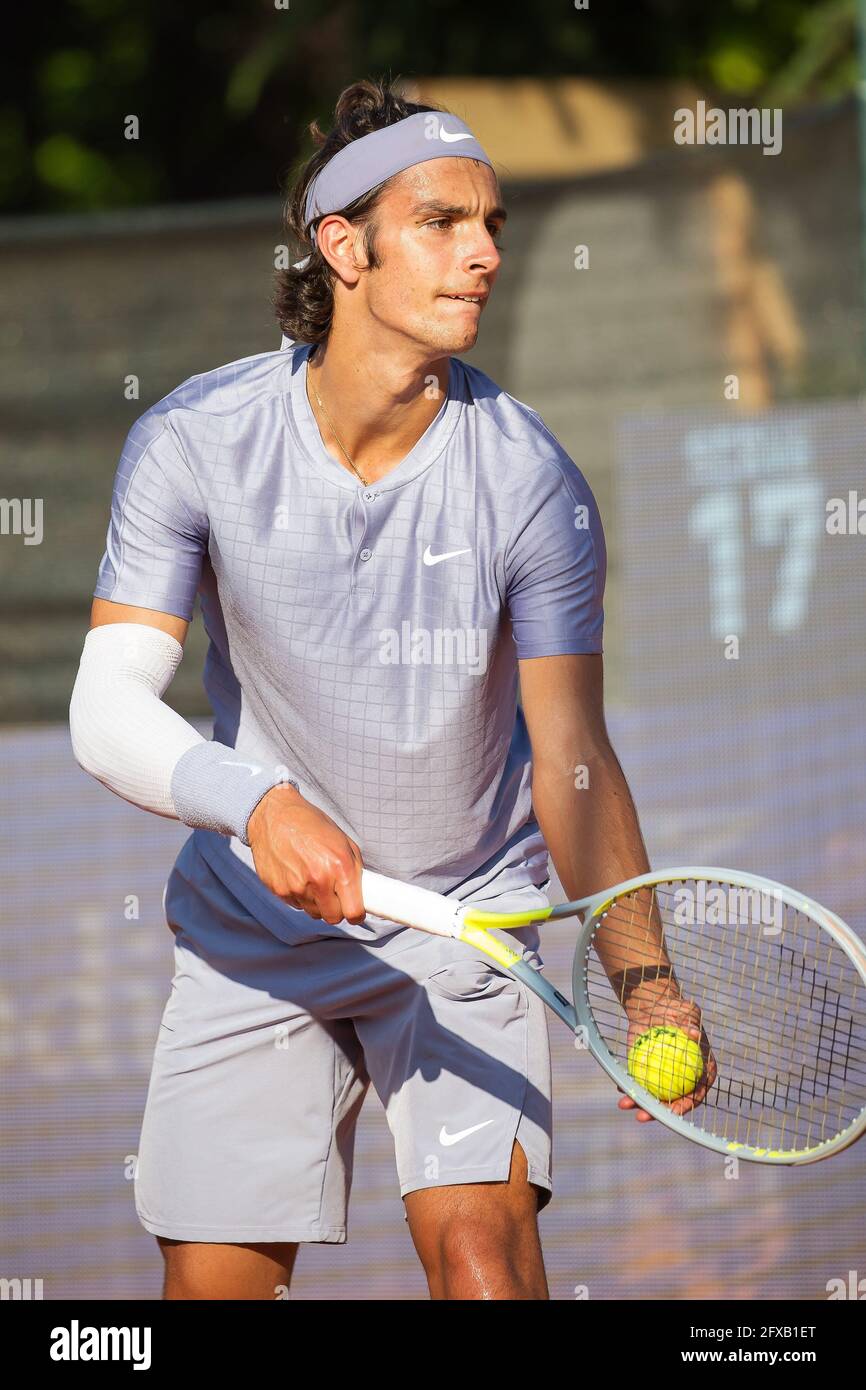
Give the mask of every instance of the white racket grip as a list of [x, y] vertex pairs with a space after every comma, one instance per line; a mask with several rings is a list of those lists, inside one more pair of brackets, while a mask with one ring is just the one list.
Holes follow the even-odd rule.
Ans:
[[365, 869], [362, 872], [362, 895], [366, 911], [376, 916], [437, 935], [449, 937], [459, 937], [460, 927], [458, 914], [461, 904], [435, 892], [401, 882]]

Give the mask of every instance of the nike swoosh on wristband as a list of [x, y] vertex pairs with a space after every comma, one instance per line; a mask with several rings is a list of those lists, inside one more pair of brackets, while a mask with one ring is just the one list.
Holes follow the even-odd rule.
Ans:
[[238, 761], [221, 760], [220, 765], [235, 767], [243, 767], [249, 769], [251, 775], [255, 775], [261, 773], [263, 769], [258, 765], [246, 762]]
[[454, 1134], [448, 1134], [444, 1124], [440, 1130], [439, 1143], [443, 1146], [450, 1146], [458, 1143], [470, 1135], [492, 1123], [492, 1119], [468, 1128]]
[[466, 553], [470, 553], [471, 548], [467, 548], [443, 553], [436, 555], [433, 554], [428, 544], [423, 554], [423, 563], [428, 566], [434, 565], [446, 560]]
[[440, 126], [439, 137], [443, 142], [450, 143], [473, 138], [472, 133], [467, 133], [449, 132]]

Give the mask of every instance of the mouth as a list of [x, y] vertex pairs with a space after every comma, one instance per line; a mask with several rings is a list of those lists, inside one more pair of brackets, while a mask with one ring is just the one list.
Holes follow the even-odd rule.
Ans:
[[484, 305], [488, 296], [486, 293], [478, 292], [480, 293], [454, 294], [446, 294], [439, 296], [455, 302], [460, 302], [477, 306], [480, 310]]

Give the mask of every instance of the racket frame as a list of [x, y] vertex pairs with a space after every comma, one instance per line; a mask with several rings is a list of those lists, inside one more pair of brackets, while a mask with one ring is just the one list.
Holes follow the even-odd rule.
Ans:
[[[611, 1080], [641, 1108], [682, 1137], [725, 1156], [735, 1156], [751, 1162], [790, 1166], [813, 1163], [844, 1150], [866, 1132], [866, 1106], [846, 1129], [808, 1149], [769, 1149], [703, 1133], [640, 1085], [608, 1050], [593, 1016], [587, 992], [587, 964], [595, 932], [604, 922], [605, 914], [618, 899], [643, 887], [699, 881], [731, 885], [773, 895], [776, 899], [807, 915], [841, 947], [866, 986], [866, 950], [861, 940], [842, 919], [812, 899], [776, 881], [753, 874], [721, 868], [692, 866], [647, 872], [587, 898], [529, 911], [505, 913], [490, 912], [413, 885], [404, 884], [366, 869], [362, 870], [362, 893], [370, 915], [470, 944], [531, 989], [581, 1039]], [[493, 934], [498, 930], [509, 930], [580, 915], [584, 918], [576, 940], [572, 974], [573, 1002], [566, 999], [540, 971], [529, 966], [513, 943]]]
[[[832, 937], [849, 958], [866, 986], [866, 950], [858, 937], [842, 919], [812, 899], [776, 881], [756, 875], [714, 867], [689, 867], [650, 871], [590, 897], [533, 912], [497, 914], [464, 905], [456, 911], [460, 939], [478, 947], [532, 990], [579, 1037], [586, 1040], [587, 1049], [615, 1084], [648, 1113], [681, 1136], [726, 1156], [735, 1156], [750, 1162], [794, 1167], [818, 1161], [850, 1147], [866, 1130], [866, 1106], [852, 1124], [832, 1137], [806, 1149], [769, 1149], [701, 1132], [640, 1085], [611, 1054], [594, 1019], [588, 997], [588, 961], [595, 932], [604, 922], [606, 913], [617, 900], [640, 888], [698, 880], [728, 884], [767, 894], [807, 915]], [[572, 973], [573, 1003], [566, 999], [540, 971], [534, 969], [498, 937], [492, 938], [501, 949], [491, 949], [482, 938], [491, 936], [491, 928], [507, 929], [567, 918], [583, 913], [583, 923], [576, 942]]]

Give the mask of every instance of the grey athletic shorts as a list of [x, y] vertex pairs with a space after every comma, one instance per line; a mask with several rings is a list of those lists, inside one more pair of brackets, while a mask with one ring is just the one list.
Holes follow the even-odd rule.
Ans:
[[[166, 917], [175, 937], [176, 972], [160, 1026], [142, 1128], [135, 1185], [137, 1214], [148, 1232], [179, 1240], [209, 1242], [345, 1242], [356, 1118], [371, 1080], [392, 1131], [401, 1196], [421, 1188], [467, 1183], [507, 1181], [515, 1139], [526, 1153], [529, 1180], [539, 1188], [539, 1209], [551, 1196], [551, 1075], [546, 1008], [526, 987], [466, 944], [402, 928], [378, 943], [334, 937], [288, 946], [255, 920], [217, 878], [189, 840], [173, 869], [166, 892]], [[547, 904], [545, 892], [532, 885], [483, 902], [504, 911]], [[530, 963], [539, 965], [537, 928], [510, 933]]]

